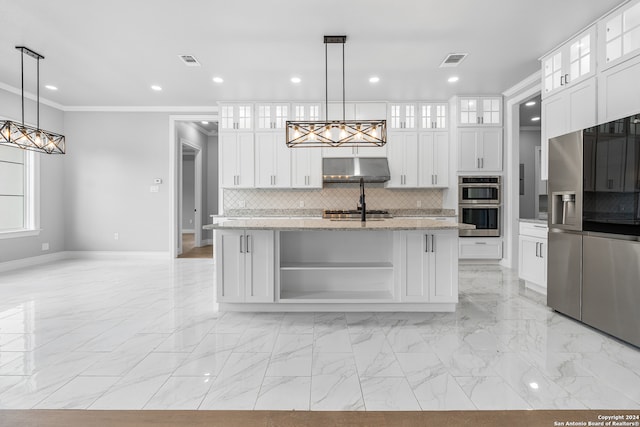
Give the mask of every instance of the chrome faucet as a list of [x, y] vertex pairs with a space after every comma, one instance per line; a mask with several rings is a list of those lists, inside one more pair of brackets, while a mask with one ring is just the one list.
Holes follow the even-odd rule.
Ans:
[[365, 195], [364, 178], [360, 177], [360, 196], [358, 209], [361, 209], [361, 220], [362, 222], [366, 222], [366, 208]]

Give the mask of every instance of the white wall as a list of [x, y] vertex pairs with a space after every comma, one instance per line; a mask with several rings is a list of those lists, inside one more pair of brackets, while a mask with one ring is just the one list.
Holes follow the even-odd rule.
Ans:
[[[76, 251], [86, 250], [115, 251], [168, 251], [170, 231], [169, 171], [168, 114], [159, 113], [67, 112], [65, 116], [65, 126], [67, 130], [68, 153], [65, 158], [65, 175], [66, 249]], [[158, 193], [149, 192], [155, 178], [162, 178]], [[114, 233], [119, 233], [119, 240], [114, 240]]]
[[195, 215], [194, 211], [195, 207], [195, 161], [193, 155], [189, 156], [183, 156], [182, 169], [182, 219], [182, 230], [193, 230], [195, 225]]
[[[66, 157], [62, 155], [53, 155], [37, 154], [40, 160], [40, 223], [41, 231], [38, 236], [20, 238], [0, 239], [0, 262], [10, 261], [65, 250], [65, 224], [64, 220], [65, 210], [64, 198], [66, 191], [64, 184], [64, 172], [66, 168]], [[63, 111], [41, 104], [40, 111], [40, 127], [54, 132], [65, 134], [65, 124]], [[0, 89], [0, 117], [17, 121], [21, 121], [21, 101], [20, 96]], [[25, 123], [35, 125], [36, 105], [33, 101], [25, 100]], [[50, 251], [41, 251], [42, 243], [49, 243]]]
[[541, 145], [541, 132], [537, 129], [520, 129], [519, 142], [520, 147], [519, 154], [520, 164], [524, 164], [525, 177], [524, 178], [524, 195], [520, 195], [520, 212], [519, 214], [520, 218], [537, 218], [537, 214], [535, 211], [535, 147]]

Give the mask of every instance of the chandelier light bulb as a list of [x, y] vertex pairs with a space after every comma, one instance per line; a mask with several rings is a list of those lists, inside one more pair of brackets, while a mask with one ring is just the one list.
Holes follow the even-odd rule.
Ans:
[[378, 134], [377, 136], [377, 126], [374, 125], [371, 132], [371, 136], [375, 138], [377, 138]]
[[346, 137], [346, 132], [345, 127], [343, 124], [340, 128], [340, 138], [343, 139]]
[[331, 126], [327, 125], [325, 131], [325, 137], [328, 139], [332, 138], [331, 137]]

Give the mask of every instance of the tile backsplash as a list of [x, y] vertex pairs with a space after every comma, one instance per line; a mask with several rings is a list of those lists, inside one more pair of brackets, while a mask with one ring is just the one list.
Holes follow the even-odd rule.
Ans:
[[[327, 184], [321, 189], [272, 189], [224, 189], [223, 200], [225, 210], [242, 208], [255, 209], [355, 209], [359, 200], [359, 184]], [[441, 209], [443, 204], [442, 189], [386, 189], [383, 184], [367, 184], [365, 188], [367, 209], [414, 209], [418, 207], [425, 209]]]

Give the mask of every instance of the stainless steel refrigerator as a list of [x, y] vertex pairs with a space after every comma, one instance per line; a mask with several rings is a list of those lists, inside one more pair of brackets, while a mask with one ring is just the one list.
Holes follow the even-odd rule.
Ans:
[[553, 309], [581, 321], [582, 283], [582, 238], [583, 164], [583, 131], [573, 133], [550, 139], [549, 144], [549, 171], [548, 190], [551, 197], [548, 220], [549, 232], [548, 239], [547, 270], [548, 274], [547, 295], [547, 304]]
[[557, 311], [640, 347], [640, 114], [606, 123], [581, 131], [553, 138], [549, 142], [549, 179], [548, 184], [550, 197], [548, 257], [548, 305]]

